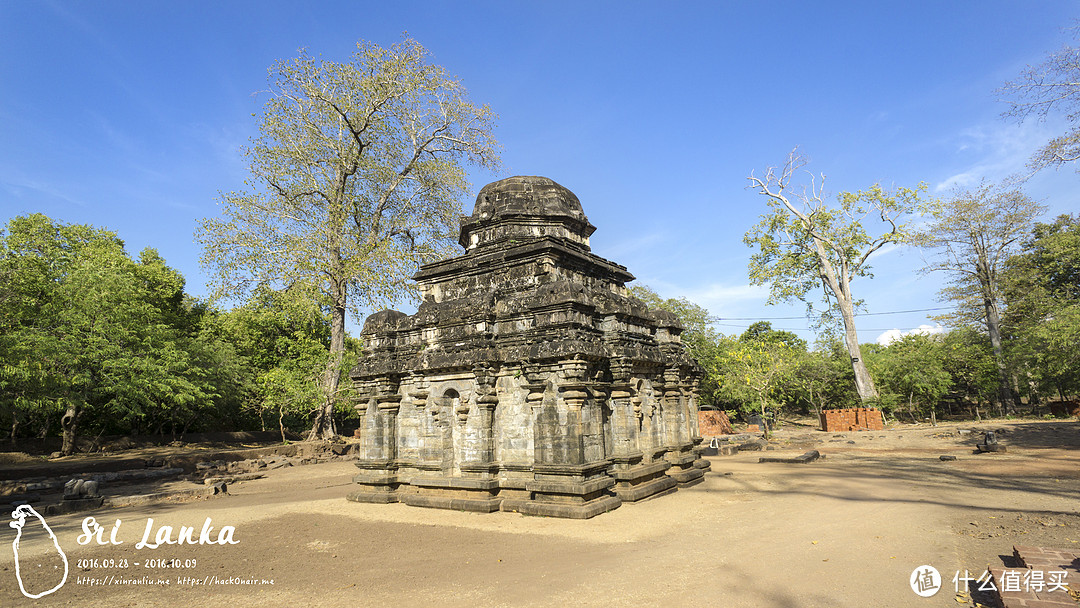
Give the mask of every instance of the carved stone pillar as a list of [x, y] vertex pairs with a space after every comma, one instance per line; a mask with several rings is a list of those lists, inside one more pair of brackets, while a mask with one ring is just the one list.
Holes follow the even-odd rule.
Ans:
[[495, 462], [494, 425], [494, 411], [499, 402], [495, 384], [497, 379], [492, 366], [478, 365], [474, 369], [476, 384], [477, 405], [480, 417], [480, 422], [476, 444], [476, 458], [468, 460], [468, 464], [478, 464], [491, 465]]
[[681, 487], [691, 486], [703, 481], [704, 471], [693, 463], [699, 458], [691, 449], [693, 445], [690, 439], [687, 405], [678, 368], [671, 367], [665, 370], [664, 376], [665, 380], [664, 400], [669, 433], [668, 438], [670, 451], [664, 456], [672, 465], [666, 473], [676, 480]]
[[[364, 422], [364, 440], [366, 447], [365, 457], [356, 461], [355, 465], [361, 470], [353, 479], [362, 488], [347, 495], [347, 499], [359, 502], [389, 503], [398, 501], [397, 491], [401, 483], [397, 474], [397, 417], [402, 397], [399, 392], [399, 380], [396, 376], [386, 375], [377, 378], [371, 387], [372, 394]], [[373, 415], [373, 420], [365, 419]]]
[[[609, 363], [612, 379], [608, 402], [611, 412], [612, 444], [610, 452], [613, 462], [631, 464], [641, 459], [641, 453], [637, 445], [638, 435], [638, 423], [631, 400], [632, 395], [630, 382], [631, 364], [625, 358], [613, 360]], [[640, 398], [637, 409], [640, 413]]]
[[662, 493], [673, 492], [677, 481], [663, 474], [671, 464], [664, 460], [643, 462], [644, 454], [638, 447], [638, 428], [641, 412], [641, 397], [632, 397], [631, 364], [625, 358], [611, 361], [612, 384], [611, 391], [613, 437], [615, 444], [611, 458], [612, 464], [610, 473], [615, 480], [614, 492], [623, 502], [632, 502]]
[[680, 381], [678, 369], [670, 368], [665, 370], [664, 375], [663, 406], [665, 422], [665, 442], [672, 451], [680, 451], [683, 444], [688, 442], [684, 439], [686, 420], [685, 412], [681, 399]]
[[[586, 379], [588, 362], [576, 359], [559, 361], [559, 369], [562, 379], [558, 387], [562, 408], [548, 400], [542, 400], [540, 407], [534, 407], [536, 431], [534, 478], [525, 488], [532, 495], [530, 500], [503, 500], [502, 510], [521, 512], [525, 514], [585, 519], [618, 507], [622, 501], [608, 491], [615, 481], [607, 472], [611, 462], [605, 458], [592, 462], [585, 462], [584, 435], [582, 412], [585, 402], [590, 396]], [[531, 387], [528, 401], [535, 403]]]
[[684, 392], [688, 395], [687, 408], [690, 421], [690, 434], [692, 446], [692, 451], [695, 456], [694, 467], [707, 472], [711, 467], [711, 462], [703, 456], [705, 448], [700, 432], [699, 409], [699, 401], [700, 389], [699, 384], [701, 373], [692, 369], [685, 377]]

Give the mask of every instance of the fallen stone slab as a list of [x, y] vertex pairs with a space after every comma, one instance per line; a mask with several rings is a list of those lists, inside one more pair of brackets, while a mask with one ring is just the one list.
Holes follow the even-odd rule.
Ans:
[[748, 442], [738, 445], [738, 451], [762, 451], [768, 443], [762, 440], [757, 440]]
[[3, 500], [8, 504], [13, 506], [17, 506], [20, 504], [28, 504], [40, 502], [42, 499], [42, 495], [34, 493], [25, 493], [23, 494], [13, 494], [4, 496]]
[[59, 503], [50, 504], [45, 507], [44, 515], [58, 515], [96, 509], [102, 507], [104, 502], [104, 497], [100, 497], [72, 499], [64, 500]]
[[939, 455], [939, 460], [944, 461], [956, 461], [957, 457], [954, 455], [941, 455], [940, 457]]
[[263, 478], [266, 476], [261, 473], [247, 473], [243, 474], [224, 476], [208, 477], [202, 481], [206, 485], [213, 485], [220, 483], [232, 484], [242, 481], [248, 481]]
[[199, 498], [221, 494], [220, 489], [212, 487], [186, 489], [137, 495], [115, 496], [105, 498], [103, 507], [111, 507], [143, 506], [193, 498]]
[[799, 456], [791, 458], [777, 457], [763, 457], [759, 458], [759, 463], [782, 463], [803, 464], [815, 461], [823, 456], [816, 450], [811, 450]]

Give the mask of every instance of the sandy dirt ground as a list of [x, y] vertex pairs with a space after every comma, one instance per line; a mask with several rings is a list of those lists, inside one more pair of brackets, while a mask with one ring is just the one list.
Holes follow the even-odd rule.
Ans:
[[[1080, 547], [1080, 421], [995, 422], [907, 426], [877, 432], [825, 433], [809, 428], [787, 427], [773, 438], [778, 450], [715, 457], [703, 483], [657, 499], [629, 505], [587, 521], [548, 519], [508, 513], [475, 514], [393, 505], [356, 504], [344, 500], [356, 468], [347, 461], [273, 470], [266, 478], [232, 485], [227, 496], [182, 503], [97, 511], [46, 518], [69, 562], [70, 572], [62, 588], [37, 600], [26, 597], [16, 583], [12, 528], [0, 530], [0, 606], [558, 606], [752, 606], [773, 607], [972, 606], [990, 601], [981, 593], [957, 596], [952, 579], [957, 572], [978, 576], [989, 565], [1009, 564], [1013, 544]], [[63, 570], [51, 542], [28, 521], [18, 554], [22, 573], [36, 591], [47, 589]], [[138, 546], [148, 525], [151, 545], [164, 525], [175, 541], [182, 526], [191, 527], [195, 544], [204, 525], [212, 526], [205, 540], [218, 541], [220, 530], [229, 525], [234, 543]], [[942, 591], [930, 598], [917, 597], [908, 584], [914, 569], [926, 563], [942, 573]], [[998, 430], [1008, 453], [974, 455], [975, 435], [959, 435], [959, 429]], [[828, 457], [809, 464], [758, 463], [760, 455], [797, 455], [813, 447]], [[116, 520], [116, 544], [78, 543], [87, 516], [105, 526], [101, 538], [108, 543]], [[957, 461], [941, 462], [939, 455], [956, 455]]]

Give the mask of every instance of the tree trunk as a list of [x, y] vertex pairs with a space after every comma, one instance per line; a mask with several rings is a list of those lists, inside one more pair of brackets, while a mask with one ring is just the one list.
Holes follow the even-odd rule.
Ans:
[[765, 439], [769, 439], [771, 435], [767, 418], [767, 400], [763, 395], [761, 405], [761, 418], [762, 428], [761, 430]]
[[341, 287], [342, 303], [333, 307], [331, 321], [331, 336], [329, 358], [322, 382], [323, 404], [316, 416], [313, 426], [309, 435], [309, 439], [328, 439], [336, 435], [336, 431], [333, 416], [342, 364], [344, 356], [345, 321], [346, 311], [343, 301], [345, 288]]
[[987, 270], [980, 269], [983, 297], [986, 323], [999, 376], [999, 398], [1001, 406], [1005, 413], [1014, 414], [1016, 410], [1016, 403], [1009, 379], [1003, 353], [1000, 325], [1000, 316], [996, 302], [993, 298]]
[[17, 451], [17, 431], [19, 424], [18, 416], [17, 412], [13, 412], [12, 416], [12, 420], [11, 433], [10, 439], [12, 451]]
[[61, 420], [63, 431], [63, 435], [62, 454], [66, 456], [73, 454], [77, 435], [77, 427], [78, 419], [81, 414], [81, 409], [74, 405], [70, 404]]
[[336, 433], [333, 416], [344, 353], [345, 335], [345, 323], [347, 311], [347, 280], [344, 261], [341, 252], [341, 234], [343, 230], [343, 217], [332, 213], [331, 241], [329, 246], [330, 262], [329, 284], [331, 300], [331, 330], [329, 358], [322, 382], [323, 403], [315, 418], [313, 426], [309, 434], [309, 439], [328, 439], [334, 437]]
[[850, 299], [842, 294], [836, 294], [845, 330], [845, 345], [850, 356], [855, 378], [856, 389], [860, 399], [864, 403], [879, 396], [872, 379], [862, 358], [854, 321], [853, 305]]
[[279, 406], [279, 428], [281, 435], [282, 443], [286, 443], [286, 432], [283, 420], [284, 420], [284, 405]]

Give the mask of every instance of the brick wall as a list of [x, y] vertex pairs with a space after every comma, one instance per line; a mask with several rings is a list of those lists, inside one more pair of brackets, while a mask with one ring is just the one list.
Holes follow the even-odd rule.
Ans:
[[699, 434], [704, 437], [707, 436], [716, 436], [734, 433], [729, 419], [724, 411], [698, 411], [699, 423]]
[[873, 408], [849, 408], [846, 409], [823, 410], [820, 419], [822, 431], [884, 430], [883, 419], [880, 410]]
[[1061, 417], [1074, 416], [1080, 417], [1080, 402], [1074, 401], [1061, 401], [1057, 402], [1051, 402], [1047, 404], [1050, 411], [1053, 415]]

